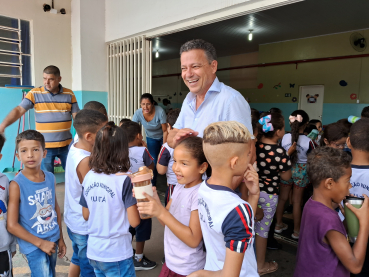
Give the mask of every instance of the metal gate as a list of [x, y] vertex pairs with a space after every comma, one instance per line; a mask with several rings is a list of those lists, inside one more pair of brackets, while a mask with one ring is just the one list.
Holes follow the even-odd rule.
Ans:
[[151, 93], [152, 77], [152, 43], [143, 36], [139, 36], [114, 42], [108, 45], [108, 78], [109, 82], [108, 101], [108, 112], [109, 120], [114, 121], [117, 125], [122, 118], [132, 118], [134, 113], [140, 106], [140, 96], [144, 93]]

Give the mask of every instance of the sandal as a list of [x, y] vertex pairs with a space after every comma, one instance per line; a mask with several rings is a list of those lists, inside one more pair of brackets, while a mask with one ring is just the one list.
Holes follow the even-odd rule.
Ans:
[[[295, 230], [291, 236], [293, 239], [299, 239], [299, 232], [296, 231]], [[298, 236], [295, 235], [296, 233], [297, 235]]]
[[283, 225], [276, 224], [276, 227], [280, 228], [278, 229], [275, 228], [274, 231], [275, 232], [279, 234], [283, 232], [281, 231], [283, 231], [288, 229], [288, 225], [283, 223], [281, 224]]
[[274, 272], [278, 270], [278, 265], [275, 261], [267, 262], [268, 266], [266, 269], [262, 270], [258, 270], [258, 273], [260, 276]]

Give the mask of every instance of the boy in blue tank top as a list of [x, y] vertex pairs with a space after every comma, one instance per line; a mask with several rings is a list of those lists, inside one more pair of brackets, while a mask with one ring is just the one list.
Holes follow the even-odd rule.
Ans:
[[45, 142], [42, 134], [33, 130], [28, 130], [18, 135], [16, 139], [17, 158], [24, 164], [24, 168], [13, 180], [10, 184], [9, 191], [9, 197], [7, 227], [9, 232], [16, 236], [21, 252], [26, 255], [31, 272], [31, 276], [44, 277], [55, 276], [56, 259], [57, 253], [59, 258], [65, 257], [66, 249], [62, 234], [60, 209], [56, 199], [55, 188], [55, 178], [52, 173], [41, 170], [41, 165], [42, 159], [46, 157]]

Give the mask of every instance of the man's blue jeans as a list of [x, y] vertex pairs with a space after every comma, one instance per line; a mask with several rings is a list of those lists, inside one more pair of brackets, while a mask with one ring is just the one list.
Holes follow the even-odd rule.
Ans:
[[47, 152], [47, 154], [45, 158], [43, 160], [43, 165], [45, 170], [50, 172], [53, 173], [54, 173], [54, 161], [57, 156], [61, 161], [61, 162], [63, 169], [65, 169], [68, 152], [68, 146], [64, 146], [66, 147], [54, 148], [46, 148]]
[[89, 261], [91, 265], [94, 269], [96, 276], [97, 277], [136, 277], [134, 265], [132, 257], [128, 258], [128, 259], [116, 262], [101, 262], [93, 260], [90, 259]]
[[152, 185], [155, 186], [156, 186], [156, 181], [158, 173], [156, 168], [158, 156], [160, 152], [160, 150], [163, 144], [163, 138], [159, 139], [155, 139], [147, 137], [146, 136], [147, 143], [147, 147], [149, 151], [150, 154], [154, 160], [154, 176], [152, 181]]
[[54, 277], [55, 275], [55, 271], [56, 263], [58, 248], [56, 248], [54, 253], [50, 256], [41, 250], [37, 249], [26, 255], [31, 272], [31, 277]]

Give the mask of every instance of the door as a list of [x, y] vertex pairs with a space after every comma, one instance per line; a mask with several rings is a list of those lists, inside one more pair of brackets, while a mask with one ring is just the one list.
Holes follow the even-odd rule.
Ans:
[[313, 85], [311, 86], [300, 86], [299, 91], [299, 109], [304, 110], [309, 116], [310, 120], [313, 119], [317, 119], [322, 121], [323, 108], [324, 96], [324, 85]]

